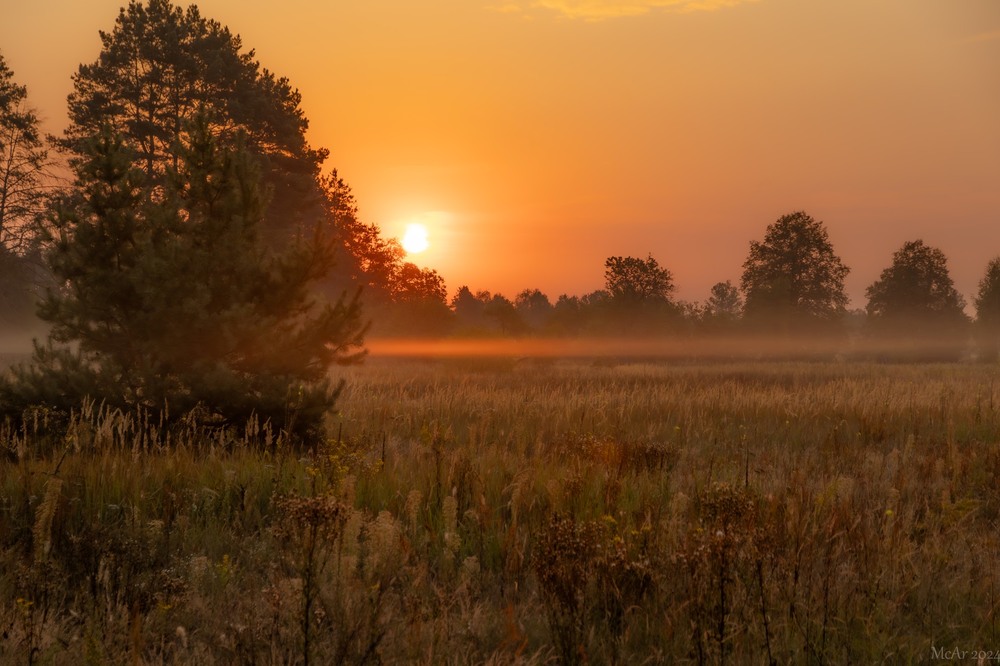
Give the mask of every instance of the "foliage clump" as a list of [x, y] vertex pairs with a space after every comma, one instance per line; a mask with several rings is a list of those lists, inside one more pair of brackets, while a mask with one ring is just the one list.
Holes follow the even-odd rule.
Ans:
[[1000, 352], [1000, 257], [996, 257], [988, 264], [986, 272], [979, 284], [977, 294], [975, 298], [977, 332], [977, 336], [983, 360], [996, 361]]
[[36, 346], [33, 365], [20, 369], [5, 390], [11, 405], [46, 404], [67, 411], [87, 397], [115, 406], [170, 411], [180, 416], [198, 407], [228, 423], [244, 423], [253, 415], [299, 435], [318, 431], [338, 392], [326, 373], [332, 364], [359, 360], [363, 331], [357, 298], [319, 305], [309, 288], [332, 267], [333, 244], [320, 233], [297, 239], [284, 251], [266, 249], [259, 236], [265, 201], [254, 160], [245, 150], [224, 148], [211, 133], [208, 114], [196, 117], [177, 149], [176, 166], [169, 167], [164, 187], [151, 187], [125, 141], [107, 126], [86, 144], [85, 154], [76, 164], [76, 184], [58, 200], [49, 220], [47, 264], [61, 286], [46, 293], [39, 315], [52, 326], [48, 344]]
[[836, 332], [845, 313], [848, 300], [843, 283], [850, 270], [835, 253], [824, 224], [801, 211], [783, 216], [767, 228], [763, 241], [751, 241], [749, 254], [744, 264], [741, 287], [745, 295], [745, 317], [760, 327], [780, 332], [803, 331]]
[[955, 288], [948, 269], [946, 256], [940, 249], [929, 246], [921, 240], [906, 242], [893, 256], [891, 265], [883, 270], [878, 280], [867, 288], [868, 331], [873, 337], [894, 338], [903, 346], [917, 345], [921, 357], [938, 354], [945, 358], [957, 357], [966, 342], [968, 319], [964, 311], [965, 301]]

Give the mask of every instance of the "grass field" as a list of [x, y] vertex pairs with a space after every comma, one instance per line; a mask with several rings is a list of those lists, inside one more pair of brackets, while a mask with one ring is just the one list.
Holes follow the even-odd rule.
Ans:
[[167, 430], [147, 417], [86, 406], [67, 421], [40, 411], [25, 431], [4, 430], [0, 443], [0, 663], [106, 664], [487, 663], [902, 663], [931, 661], [944, 650], [999, 650], [1000, 383], [995, 365], [880, 365], [861, 363], [607, 363], [466, 358], [431, 362], [374, 360], [349, 371], [330, 439], [309, 450], [291, 450], [264, 424], [250, 424], [244, 433], [214, 433], [195, 423]]

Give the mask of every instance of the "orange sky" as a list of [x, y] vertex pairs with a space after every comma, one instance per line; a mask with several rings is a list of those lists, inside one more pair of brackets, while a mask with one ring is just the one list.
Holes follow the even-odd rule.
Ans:
[[[606, 256], [650, 254], [673, 271], [680, 298], [701, 301], [717, 280], [738, 281], [750, 242], [781, 214], [803, 209], [826, 223], [836, 250], [852, 269], [847, 284], [854, 308], [864, 306], [864, 292], [902, 243], [919, 237], [946, 251], [958, 289], [970, 300], [989, 259], [1000, 254], [1000, 3], [996, 0], [378, 0], [202, 0], [201, 12], [240, 33], [264, 66], [288, 78], [302, 91], [312, 144], [331, 149], [331, 162], [355, 189], [363, 217], [397, 237], [410, 219], [424, 219], [432, 248], [413, 259], [441, 271], [452, 294], [462, 284], [515, 296], [520, 289], [538, 287], [553, 297], [601, 288]], [[122, 0], [0, 0], [0, 49], [52, 131], [62, 130], [71, 75], [79, 63], [95, 61], [100, 47], [97, 30], [111, 28]]]

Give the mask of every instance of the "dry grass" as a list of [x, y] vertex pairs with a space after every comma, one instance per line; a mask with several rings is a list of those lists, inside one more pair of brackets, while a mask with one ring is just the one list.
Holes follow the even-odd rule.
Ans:
[[579, 363], [461, 359], [444, 362], [373, 362], [350, 371], [334, 438], [313, 452], [292, 451], [260, 425], [237, 437], [190, 428], [168, 433], [139, 415], [107, 413], [89, 406], [67, 423], [35, 423], [25, 432], [4, 431], [0, 441], [0, 662], [7, 663], [776, 663], [900, 663], [929, 661], [934, 646], [989, 650], [1000, 645], [996, 616], [1000, 595], [996, 537], [1000, 506], [1000, 391], [996, 366], [779, 363], [594, 365]]

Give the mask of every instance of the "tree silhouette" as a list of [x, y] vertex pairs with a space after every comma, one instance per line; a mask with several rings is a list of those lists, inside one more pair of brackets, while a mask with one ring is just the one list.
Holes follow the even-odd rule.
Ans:
[[869, 333], [878, 337], [896, 337], [921, 344], [938, 343], [945, 344], [944, 353], [949, 356], [956, 354], [956, 346], [962, 343], [968, 322], [964, 309], [964, 300], [955, 289], [947, 267], [947, 259], [940, 249], [927, 246], [922, 240], [906, 242], [893, 256], [891, 265], [882, 271], [880, 278], [866, 289]]
[[394, 284], [401, 269], [405, 253], [397, 240], [384, 238], [378, 226], [362, 222], [359, 218], [358, 207], [351, 189], [335, 170], [330, 174], [320, 179], [326, 223], [333, 233], [341, 251], [337, 266], [325, 282], [327, 292], [336, 293], [354, 287], [364, 288], [366, 301], [378, 304], [392, 301], [399, 290]]
[[458, 289], [449, 304], [451, 309], [454, 313], [458, 332], [467, 333], [485, 328], [485, 318], [483, 313], [484, 305], [473, 293], [468, 286], [464, 285]]
[[367, 307], [372, 314], [373, 323], [372, 335], [413, 336], [443, 335], [453, 327], [455, 316], [446, 303], [446, 288], [443, 278], [434, 270], [420, 267], [410, 262], [404, 262], [392, 267], [389, 283], [383, 291], [381, 296]]
[[18, 372], [7, 403], [45, 404], [70, 409], [87, 396], [113, 406], [149, 408], [179, 415], [198, 407], [239, 426], [254, 413], [284, 429], [304, 435], [318, 431], [337, 394], [327, 375], [330, 364], [357, 361], [363, 332], [356, 300], [318, 307], [311, 299], [309, 286], [331, 267], [333, 247], [320, 235], [296, 243], [283, 252], [265, 251], [259, 233], [265, 203], [256, 166], [249, 152], [224, 148], [214, 137], [207, 118], [197, 117], [177, 152], [176, 167], [167, 167], [163, 197], [150, 200], [143, 186], [147, 176], [134, 165], [134, 154], [125, 141], [106, 126], [75, 162], [76, 184], [53, 208], [47, 263], [64, 288], [48, 292], [39, 314], [52, 325], [49, 345], [37, 347], [33, 366]]
[[996, 257], [989, 262], [984, 276], [979, 283], [978, 290], [975, 300], [977, 336], [979, 342], [981, 354], [984, 360], [996, 361], [1000, 350], [1000, 257]]
[[541, 331], [547, 327], [553, 314], [553, 306], [548, 297], [538, 289], [525, 289], [517, 295], [514, 301], [515, 309], [526, 326], [536, 331]]
[[302, 219], [309, 229], [320, 204], [315, 181], [327, 151], [311, 149], [304, 135], [309, 124], [300, 107], [301, 96], [286, 80], [261, 67], [252, 51], [243, 51], [241, 40], [218, 22], [204, 18], [194, 4], [185, 10], [166, 0], [131, 1], [119, 13], [113, 30], [100, 32], [102, 47], [97, 61], [79, 66], [68, 101], [69, 126], [59, 144], [78, 159], [83, 158], [88, 142], [106, 122], [119, 131], [135, 165], [144, 173], [147, 187], [163, 187], [169, 169], [178, 166], [183, 134], [196, 114], [203, 112], [211, 119], [210, 131], [225, 146], [238, 140], [257, 158], [272, 199], [266, 219], [269, 226], [295, 231]]
[[708, 329], [713, 331], [732, 330], [740, 319], [743, 306], [743, 301], [738, 290], [729, 280], [725, 282], [719, 282], [712, 286], [709, 298], [705, 304], [702, 316], [703, 322]]
[[490, 295], [489, 292], [482, 292], [477, 296], [484, 304], [483, 315], [496, 326], [502, 335], [509, 335], [523, 332], [525, 326], [514, 305], [508, 298], [499, 293]]
[[605, 261], [605, 290], [608, 296], [607, 308], [598, 305], [590, 310], [598, 327], [610, 332], [621, 334], [644, 334], [660, 333], [678, 314], [670, 298], [674, 290], [671, 271], [662, 266], [651, 255], [646, 258], [612, 256]]
[[31, 248], [34, 228], [33, 223], [42, 210], [44, 178], [48, 162], [48, 155], [38, 130], [38, 118], [34, 111], [27, 107], [27, 88], [14, 82], [13, 74], [0, 54], [0, 245], [4, 250], [17, 255], [23, 255]]
[[[211, 119], [209, 130], [222, 147], [237, 143], [256, 157], [269, 197], [261, 232], [267, 245], [279, 247], [312, 230], [317, 221], [326, 224], [340, 250], [338, 264], [317, 287], [331, 302], [362, 287], [366, 302], [377, 315], [402, 323], [413, 306], [409, 285], [411, 271], [403, 265], [404, 253], [396, 240], [383, 238], [377, 225], [361, 222], [351, 189], [335, 170], [323, 177], [319, 170], [329, 151], [311, 148], [305, 136], [309, 123], [301, 108], [301, 95], [287, 81], [259, 65], [253, 50], [245, 50], [239, 37], [216, 21], [203, 17], [195, 5], [183, 9], [166, 0], [132, 0], [120, 11], [112, 30], [100, 33], [102, 48], [96, 61], [81, 66], [73, 78], [74, 88], [68, 99], [70, 124], [57, 144], [79, 160], [88, 141], [105, 122], [117, 128], [131, 153], [133, 165], [144, 174], [143, 185], [151, 198], [161, 195], [169, 169], [177, 167], [186, 129], [199, 112]], [[388, 306], [395, 302], [403, 305], [398, 313]]]
[[35, 223], [43, 208], [48, 155], [38, 130], [38, 117], [27, 105], [27, 88], [15, 82], [13, 73], [0, 54], [0, 325], [11, 328], [20, 328], [33, 321], [37, 283], [42, 281], [37, 261]]
[[398, 268], [391, 279], [390, 285], [394, 299], [399, 302], [411, 302], [426, 301], [439, 302], [444, 305], [446, 297], [446, 287], [443, 279], [434, 269], [421, 268], [411, 262], [404, 262]]
[[660, 266], [652, 256], [648, 256], [645, 260], [633, 257], [611, 256], [605, 262], [605, 287], [613, 300], [618, 303], [628, 305], [662, 303], [667, 303], [674, 290], [671, 271]]
[[564, 335], [573, 335], [584, 331], [587, 325], [588, 313], [580, 297], [563, 294], [557, 298], [556, 302], [552, 307], [552, 311], [550, 319], [550, 325], [553, 333]]
[[782, 216], [767, 228], [763, 242], [751, 241], [749, 256], [743, 266], [741, 288], [745, 296], [744, 314], [748, 321], [758, 328], [789, 332], [798, 330], [834, 332], [838, 328], [848, 302], [844, 287], [844, 280], [849, 270], [834, 252], [824, 225], [802, 211]]
[[498, 333], [502, 335], [518, 334], [524, 332], [526, 326], [513, 302], [501, 294], [484, 290], [474, 293], [466, 286], [462, 286], [451, 301], [451, 306], [454, 311], [459, 331], [468, 334]]

